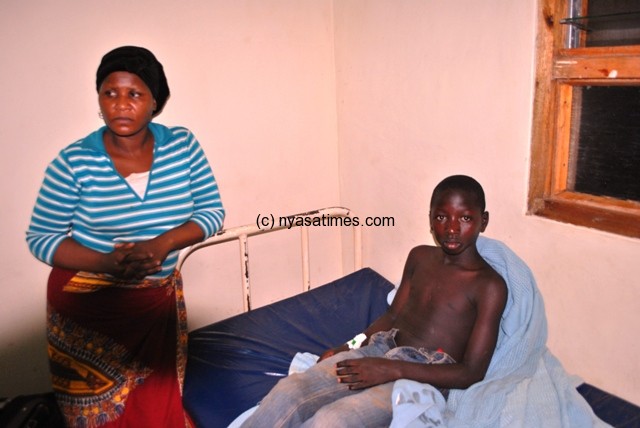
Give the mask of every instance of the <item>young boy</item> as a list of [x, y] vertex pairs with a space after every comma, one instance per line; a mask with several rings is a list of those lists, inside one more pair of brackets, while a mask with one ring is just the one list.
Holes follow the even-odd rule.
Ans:
[[489, 215], [485, 210], [484, 192], [480, 184], [471, 177], [458, 175], [446, 178], [435, 187], [430, 204], [430, 225], [437, 247], [422, 245], [411, 250], [406, 261], [401, 282], [394, 300], [387, 312], [352, 341], [323, 353], [319, 362], [304, 373], [293, 374], [281, 380], [264, 399], [254, 414], [244, 423], [243, 427], [298, 427], [302, 426], [333, 427], [367, 427], [388, 426], [392, 418], [391, 390], [396, 379], [409, 379], [435, 386], [446, 395], [449, 388], [464, 389], [484, 378], [495, 348], [501, 316], [506, 303], [507, 287], [502, 277], [487, 264], [476, 249], [476, 240], [488, 225]]

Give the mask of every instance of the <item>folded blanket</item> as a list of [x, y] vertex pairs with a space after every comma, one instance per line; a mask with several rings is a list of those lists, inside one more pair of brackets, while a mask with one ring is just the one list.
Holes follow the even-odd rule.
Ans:
[[547, 349], [547, 325], [543, 301], [533, 275], [527, 265], [503, 243], [481, 236], [476, 244], [482, 257], [505, 279], [509, 290], [508, 299], [503, 315], [496, 349], [484, 380], [464, 390], [451, 390], [447, 402], [444, 418], [448, 427], [511, 427], [516, 426], [539, 427], [594, 427], [609, 426], [595, 416], [590, 406], [576, 390], [574, 384], [559, 362]]

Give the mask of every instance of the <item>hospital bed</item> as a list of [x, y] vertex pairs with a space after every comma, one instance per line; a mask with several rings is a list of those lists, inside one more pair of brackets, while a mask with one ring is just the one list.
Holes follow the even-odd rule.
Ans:
[[[388, 308], [388, 293], [394, 289], [394, 285], [374, 270], [362, 267], [360, 227], [353, 227], [353, 272], [321, 286], [311, 287], [309, 263], [309, 226], [300, 221], [302, 274], [300, 293], [286, 299], [257, 308], [252, 307], [248, 243], [251, 238], [289, 228], [281, 225], [266, 228], [256, 224], [225, 229], [206, 241], [184, 250], [180, 255], [179, 268], [183, 267], [190, 255], [214, 245], [235, 242], [239, 245], [243, 313], [194, 330], [189, 334], [189, 353], [184, 389], [184, 405], [199, 428], [227, 427], [241, 414], [256, 405], [281, 378], [287, 375], [294, 356], [304, 353], [319, 355], [325, 350], [345, 342], [363, 330]], [[640, 427], [640, 408], [584, 382], [576, 388], [601, 419], [616, 427]], [[353, 215], [348, 208], [334, 207], [296, 214], [295, 218], [306, 218], [310, 226], [315, 217], [347, 218]]]

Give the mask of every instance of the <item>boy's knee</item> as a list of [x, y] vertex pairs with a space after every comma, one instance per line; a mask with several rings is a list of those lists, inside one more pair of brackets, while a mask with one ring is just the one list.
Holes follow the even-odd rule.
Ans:
[[391, 417], [385, 412], [380, 412], [365, 405], [353, 406], [349, 399], [342, 402], [340, 400], [321, 408], [309, 419], [302, 425], [305, 428], [347, 427], [352, 428], [359, 427], [388, 427], [391, 421]]
[[268, 397], [275, 399], [283, 399], [290, 403], [302, 398], [302, 394], [300, 392], [306, 383], [305, 378], [297, 374], [292, 374], [280, 380], [269, 393]]
[[347, 421], [342, 417], [341, 412], [334, 411], [328, 408], [332, 406], [326, 406], [315, 412], [315, 414], [311, 418], [307, 420], [303, 426], [303, 428], [323, 428], [330, 427], [351, 426], [346, 423]]

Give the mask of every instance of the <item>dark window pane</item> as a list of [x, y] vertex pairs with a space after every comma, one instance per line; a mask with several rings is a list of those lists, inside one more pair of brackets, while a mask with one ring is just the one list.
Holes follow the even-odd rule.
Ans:
[[[568, 24], [565, 43], [566, 48], [614, 46], [636, 45], [640, 44], [640, 0], [566, 0], [569, 6], [568, 10], [569, 16], [561, 20], [561, 24]], [[587, 1], [587, 9], [583, 15], [583, 1]]]
[[588, 194], [640, 201], [640, 87], [630, 86], [591, 86], [574, 88], [574, 99], [580, 101], [580, 106], [574, 108], [572, 128], [579, 130], [573, 137], [572, 146], [577, 147], [572, 160], [573, 170], [573, 190]]
[[640, 44], [640, 1], [636, 0], [588, 0], [588, 10], [587, 14], [589, 23], [587, 24], [588, 30], [586, 33], [586, 46], [590, 47], [601, 46], [615, 46]]

